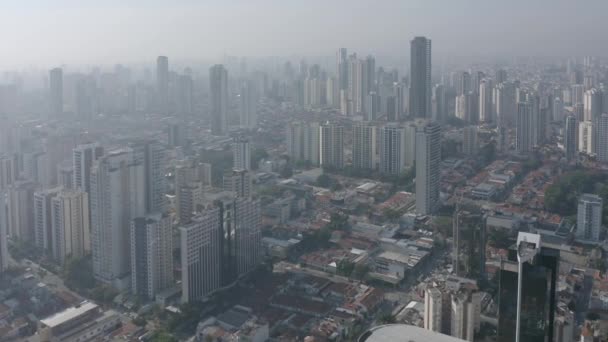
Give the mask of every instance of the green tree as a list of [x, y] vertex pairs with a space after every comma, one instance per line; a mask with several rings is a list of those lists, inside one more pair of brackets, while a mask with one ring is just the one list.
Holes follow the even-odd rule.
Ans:
[[353, 271], [355, 267], [354, 263], [347, 260], [341, 260], [337, 265], [337, 274], [340, 275], [349, 277]]
[[67, 260], [64, 268], [63, 275], [67, 286], [80, 290], [91, 289], [95, 286], [95, 280], [93, 276], [92, 261], [90, 255], [85, 257], [77, 258], [72, 257]]

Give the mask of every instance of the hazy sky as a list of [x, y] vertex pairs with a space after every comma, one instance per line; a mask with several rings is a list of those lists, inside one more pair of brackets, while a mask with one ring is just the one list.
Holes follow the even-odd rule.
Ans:
[[405, 56], [409, 51], [409, 40], [416, 35], [425, 35], [433, 40], [434, 56], [556, 55], [565, 56], [606, 55], [608, 50], [608, 0], [376, 0], [129, 0], [0, 0], [0, 68], [31, 65], [46, 66], [64, 64], [125, 63], [149, 61], [161, 53], [173, 59], [194, 59], [217, 60], [222, 54], [257, 56], [282, 55], [298, 55], [309, 56], [332, 55], [338, 46], [364, 54], [370, 53], [387, 56]]

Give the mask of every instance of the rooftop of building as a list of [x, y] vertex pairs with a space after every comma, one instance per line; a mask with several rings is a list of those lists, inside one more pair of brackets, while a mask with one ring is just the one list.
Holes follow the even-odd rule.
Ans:
[[65, 310], [57, 313], [45, 319], [41, 320], [41, 323], [50, 328], [58, 326], [73, 319], [98, 308], [98, 305], [90, 302], [84, 302], [79, 305], [65, 309]]
[[397, 342], [401, 341], [416, 342], [460, 342], [464, 340], [434, 332], [410, 325], [400, 324], [390, 324], [375, 327], [369, 330], [358, 339], [358, 342]]

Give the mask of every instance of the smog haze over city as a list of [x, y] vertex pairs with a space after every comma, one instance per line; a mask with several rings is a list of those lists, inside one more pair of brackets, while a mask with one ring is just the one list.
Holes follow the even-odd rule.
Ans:
[[496, 1], [466, 0], [306, 1], [134, 0], [130, 1], [6, 0], [0, 6], [0, 255], [0, 342], [129, 341], [168, 342], [407, 342], [567, 342], [608, 341], [608, 44], [608, 1], [522, 0]]

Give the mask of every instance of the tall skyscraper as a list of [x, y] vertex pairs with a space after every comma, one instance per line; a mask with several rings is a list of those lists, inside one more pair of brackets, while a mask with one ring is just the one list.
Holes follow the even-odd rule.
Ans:
[[130, 146], [137, 160], [143, 165], [144, 169], [145, 185], [144, 192], [146, 213], [151, 214], [165, 212], [167, 203], [165, 196], [166, 192], [165, 163], [166, 153], [165, 149], [159, 141], [153, 140], [144, 140], [133, 142]]
[[240, 136], [235, 138], [232, 145], [233, 151], [233, 168], [238, 169], [247, 170], [251, 170], [251, 158], [250, 145], [249, 141], [246, 137]]
[[321, 166], [326, 167], [332, 167], [340, 169], [344, 166], [344, 138], [343, 140], [344, 127], [333, 123], [326, 123], [320, 127], [319, 142], [320, 140], [319, 149], [319, 157]]
[[556, 294], [556, 281], [559, 268], [559, 251], [543, 246], [540, 235], [520, 232], [518, 236], [516, 249], [510, 251], [509, 260], [503, 260], [499, 278], [499, 290], [497, 342], [553, 341]]
[[428, 123], [419, 129], [416, 134], [416, 211], [418, 214], [425, 215], [433, 213], [437, 209], [439, 202], [440, 173], [441, 151], [441, 128], [439, 124], [435, 123]]
[[337, 50], [336, 59], [336, 73], [338, 81], [338, 90], [347, 90], [349, 82], [348, 78], [347, 49], [345, 48], [341, 48]]
[[479, 87], [479, 122], [489, 123], [494, 121], [494, 115], [492, 105], [492, 92], [493, 86], [491, 80], [487, 79], [481, 79]]
[[376, 155], [377, 127], [370, 124], [361, 123], [353, 126], [353, 147], [352, 158], [353, 168], [357, 169], [372, 170], [376, 169]]
[[216, 207], [211, 207], [193, 218], [191, 223], [186, 224], [179, 227], [180, 235], [182, 298], [182, 302], [189, 302], [203, 299], [215, 291], [222, 286], [221, 272], [222, 264], [222, 251], [221, 246], [222, 242], [221, 215], [220, 208]]
[[479, 331], [480, 325], [480, 319], [479, 319], [482, 295], [478, 292], [473, 292], [463, 291], [461, 292], [452, 294], [451, 299], [450, 314], [451, 320], [450, 328], [451, 336], [467, 341], [474, 342], [475, 333]]
[[257, 128], [257, 113], [258, 95], [253, 82], [249, 80], [244, 82], [241, 86], [239, 96], [239, 105], [240, 127], [246, 129], [253, 129]]
[[515, 87], [513, 83], [508, 82], [506, 83], [498, 83], [494, 90], [496, 120], [498, 125], [505, 128], [514, 126], [517, 109]]
[[578, 120], [572, 114], [566, 117], [564, 133], [564, 138], [563, 143], [565, 155], [568, 160], [576, 159], [578, 139]]
[[405, 151], [406, 153], [406, 131], [402, 126], [395, 124], [388, 124], [380, 128], [380, 151], [379, 155], [380, 163], [380, 172], [386, 174], [398, 175], [404, 172], [406, 168]]
[[578, 145], [578, 151], [585, 154], [590, 155], [595, 154], [595, 149], [596, 145], [595, 142], [597, 138], [595, 134], [595, 126], [593, 122], [589, 121], [581, 121], [578, 126], [579, 131], [578, 136], [579, 140]]
[[584, 121], [593, 121], [601, 115], [602, 103], [602, 96], [601, 92], [597, 89], [593, 88], [584, 92], [583, 98], [584, 114]]
[[19, 171], [18, 168], [18, 158], [17, 154], [6, 154], [4, 155], [0, 155], [0, 191], [5, 190], [17, 180]]
[[424, 37], [416, 37], [411, 41], [410, 48], [410, 94], [409, 98], [410, 104], [410, 115], [416, 117], [422, 117], [431, 118], [431, 40]]
[[164, 56], [157, 56], [157, 70], [156, 74], [157, 88], [157, 93], [158, 109], [161, 114], [167, 115], [169, 111], [169, 68], [168, 57]]
[[448, 100], [445, 86], [440, 84], [433, 86], [432, 102], [433, 120], [439, 122], [445, 122], [448, 117]]
[[228, 73], [223, 65], [215, 65], [210, 68], [209, 74], [210, 88], [210, 111], [211, 133], [218, 136], [225, 135], [227, 128], [228, 96]]
[[180, 228], [182, 275], [182, 302], [202, 299], [221, 287], [230, 286], [240, 277], [253, 270], [260, 263], [261, 253], [261, 211], [260, 202], [241, 198], [227, 198], [216, 201], [215, 206], [209, 207], [202, 213], [192, 219], [192, 223]]
[[9, 256], [8, 251], [8, 230], [7, 209], [5, 201], [5, 193], [0, 189], [0, 275], [8, 268], [8, 260]]
[[596, 124], [597, 128], [595, 130], [597, 139], [596, 140], [596, 152], [597, 160], [604, 163], [608, 162], [608, 114], [606, 112], [600, 116], [596, 118]]
[[478, 148], [478, 139], [477, 134], [478, 130], [476, 125], [471, 125], [463, 128], [463, 146], [462, 146], [464, 154], [470, 156], [475, 156], [477, 152]]
[[132, 220], [130, 229], [131, 251], [130, 259], [131, 261], [131, 286], [133, 294], [149, 299], [153, 299], [156, 294], [168, 288], [173, 285], [173, 260], [172, 249], [173, 251], [172, 219], [168, 215], [158, 213], [144, 217], [138, 217]]
[[529, 101], [518, 103], [518, 109], [516, 119], [516, 150], [520, 153], [530, 153], [535, 145], [534, 141], [535, 137], [534, 133], [536, 129], [537, 125], [534, 112], [533, 103]]
[[7, 195], [8, 211], [8, 232], [12, 240], [18, 240], [31, 243], [35, 243], [34, 222], [34, 193], [37, 187], [36, 183], [32, 181], [20, 180], [9, 186]]
[[90, 193], [90, 176], [93, 163], [101, 157], [104, 152], [103, 148], [97, 143], [79, 144], [73, 151], [73, 174], [74, 176], [73, 185], [75, 189], [80, 189], [86, 193]]
[[602, 217], [603, 201], [601, 197], [593, 194], [582, 194], [578, 200], [577, 217], [577, 223], [576, 236], [578, 239], [590, 241], [600, 241], [600, 236], [602, 224]]
[[132, 218], [146, 216], [146, 206], [145, 189], [146, 185], [145, 168], [143, 161], [130, 147], [125, 149], [113, 151], [99, 159], [94, 165], [91, 171], [91, 192], [90, 197], [91, 219], [91, 239], [94, 275], [100, 282], [109, 283], [118, 288], [125, 289], [129, 282], [130, 263], [125, 261], [130, 259], [130, 226]]
[[355, 113], [364, 113], [366, 108], [367, 96], [369, 94], [368, 81], [369, 76], [367, 64], [365, 60], [357, 59], [356, 55], [349, 56], [349, 71], [348, 75], [349, 87], [349, 99], [352, 103], [352, 111]]
[[438, 332], [442, 332], [442, 328], [443, 322], [442, 323], [443, 313], [443, 296], [439, 289], [432, 287], [425, 290], [424, 300], [425, 302], [425, 307], [424, 328], [431, 331]]
[[63, 70], [60, 68], [55, 68], [50, 70], [49, 74], [50, 106], [50, 111], [51, 117], [55, 118], [60, 117], [63, 113]]
[[188, 116], [194, 114], [194, 84], [193, 80], [191, 76], [186, 74], [187, 75], [180, 75], [177, 82], [177, 114], [183, 116]]
[[52, 238], [52, 254], [54, 259], [61, 264], [65, 263], [68, 257], [79, 258], [90, 253], [91, 248], [88, 194], [78, 190], [63, 190], [56, 196], [51, 199]]
[[52, 209], [51, 200], [58, 195], [61, 190], [60, 188], [56, 188], [52, 189], [42, 190], [34, 192], [34, 239], [36, 247], [45, 253], [51, 254], [52, 250], [52, 246], [54, 245], [53, 237], [54, 239], [52, 228]]

